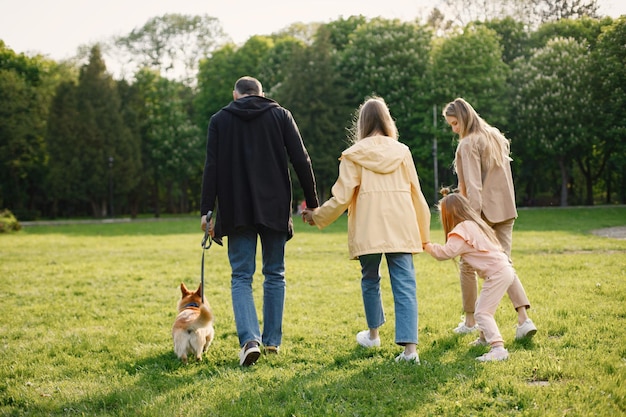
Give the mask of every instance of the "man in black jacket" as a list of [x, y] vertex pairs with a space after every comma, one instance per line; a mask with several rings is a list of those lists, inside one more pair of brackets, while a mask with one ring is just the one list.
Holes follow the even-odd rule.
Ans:
[[[209, 123], [207, 145], [201, 197], [201, 230], [208, 228], [217, 243], [224, 236], [228, 236], [228, 255], [232, 271], [231, 292], [236, 326], [241, 350], [239, 355], [241, 367], [254, 364], [260, 356], [260, 344], [264, 344], [266, 352], [278, 353], [282, 338], [282, 325], [285, 296], [284, 255], [286, 242], [293, 236], [291, 179], [289, 172], [289, 162], [293, 166], [303, 190], [308, 208], [318, 207], [314, 174], [309, 156], [291, 113], [276, 102], [264, 97], [261, 83], [253, 77], [243, 77], [236, 81], [232, 102], [212, 116]], [[263, 308], [263, 333], [261, 334], [252, 292], [252, 283], [255, 266], [257, 235], [261, 240], [264, 281]], [[206, 215], [216, 209], [215, 225]]]

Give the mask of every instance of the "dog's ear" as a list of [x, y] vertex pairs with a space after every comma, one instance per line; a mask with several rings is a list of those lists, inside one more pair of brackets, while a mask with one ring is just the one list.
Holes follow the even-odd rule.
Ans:
[[202, 294], [202, 283], [200, 283], [197, 290], [196, 290], [195, 294], [199, 296]]
[[187, 288], [183, 282], [182, 281], [180, 287], [182, 295], [185, 296], [189, 294], [190, 292]]

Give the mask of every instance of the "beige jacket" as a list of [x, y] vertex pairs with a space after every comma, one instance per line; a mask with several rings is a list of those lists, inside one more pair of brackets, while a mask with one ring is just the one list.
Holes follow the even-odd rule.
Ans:
[[482, 214], [490, 222], [494, 224], [517, 218], [514, 190], [510, 161], [502, 166], [492, 164], [491, 168], [487, 169], [486, 159], [473, 135], [460, 140], [456, 150], [455, 161], [459, 191], [468, 198], [473, 209]]
[[422, 253], [422, 244], [430, 240], [430, 212], [429, 207], [422, 193], [417, 173], [409, 148], [391, 137], [373, 136], [361, 140], [343, 152], [340, 159], [338, 179], [332, 188], [333, 197], [313, 212], [313, 219], [318, 228], [323, 229], [348, 210], [348, 244], [350, 259], [356, 259], [361, 255], [377, 253]]

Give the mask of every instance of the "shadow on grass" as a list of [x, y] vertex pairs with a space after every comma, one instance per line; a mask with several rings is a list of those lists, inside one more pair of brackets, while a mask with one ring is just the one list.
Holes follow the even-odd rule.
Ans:
[[[326, 365], [315, 358], [285, 356], [262, 357], [256, 366], [241, 369], [235, 356], [226, 356], [220, 351], [209, 356], [201, 363], [182, 364], [171, 350], [132, 362], [119, 362], [119, 371], [135, 379], [134, 385], [100, 396], [86, 395], [82, 400], [66, 405], [59, 413], [71, 412], [114, 415], [151, 415], [158, 410], [158, 404], [162, 402], [167, 411], [179, 401], [181, 410], [185, 410], [188, 399], [197, 399], [198, 403], [182, 414], [232, 416], [255, 415], [319, 415], [328, 416], [351, 415], [398, 415], [418, 413], [425, 405], [440, 401], [442, 394], [459, 381], [475, 379], [483, 370], [475, 358], [486, 351], [485, 347], [468, 347], [464, 354], [458, 355], [459, 343], [465, 343], [457, 334], [431, 342], [430, 346], [420, 346], [421, 365], [395, 362], [388, 349], [367, 349], [357, 346], [333, 357]], [[264, 378], [282, 367], [288, 368], [291, 360], [302, 370], [289, 377], [272, 379], [268, 384], [253, 383], [247, 388], [245, 381], [251, 378]], [[233, 395], [215, 403], [216, 393], [211, 393], [212, 402], [205, 402], [199, 399], [199, 383], [208, 388], [219, 383]], [[533, 340], [520, 340], [510, 345], [511, 351], [534, 348]]]
[[262, 392], [262, 404], [258, 403], [259, 393], [242, 390], [237, 402], [226, 401], [216, 406], [215, 412], [220, 415], [246, 415], [257, 407], [258, 415], [321, 415], [325, 416], [342, 415], [397, 415], [417, 411], [440, 395], [441, 388], [461, 377], [471, 379], [477, 371], [475, 357], [471, 352], [449, 363], [441, 362], [444, 353], [458, 345], [458, 337], [454, 336], [436, 342], [425, 348], [420, 349], [421, 365], [403, 362], [397, 363], [387, 349], [367, 349], [357, 346], [343, 354], [336, 355], [329, 365], [306, 372], [299, 372], [297, 376], [285, 380], [276, 386]]

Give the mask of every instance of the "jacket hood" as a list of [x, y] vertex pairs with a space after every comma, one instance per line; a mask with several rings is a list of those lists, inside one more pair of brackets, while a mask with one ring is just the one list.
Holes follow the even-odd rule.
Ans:
[[244, 120], [251, 120], [260, 116], [272, 108], [279, 107], [279, 104], [273, 100], [260, 96], [246, 96], [232, 102], [222, 109]]
[[345, 158], [371, 171], [382, 174], [386, 174], [392, 172], [398, 168], [405, 158], [408, 147], [395, 139], [385, 136], [372, 136], [360, 140], [342, 153], [342, 158]]

